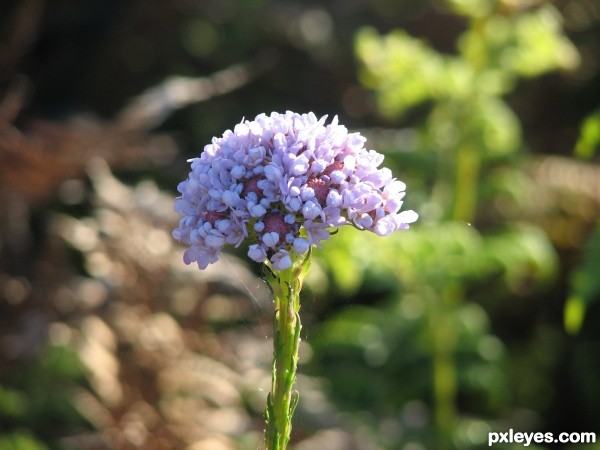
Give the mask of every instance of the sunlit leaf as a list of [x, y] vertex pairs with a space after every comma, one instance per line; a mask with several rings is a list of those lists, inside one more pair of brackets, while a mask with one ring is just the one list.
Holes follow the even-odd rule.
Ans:
[[567, 331], [574, 333], [578, 332], [583, 322], [585, 311], [590, 304], [600, 299], [600, 264], [600, 228], [598, 226], [585, 245], [581, 263], [571, 276], [571, 292], [565, 306], [565, 314], [564, 318]]
[[410, 107], [420, 104], [435, 94], [431, 90], [441, 85], [443, 70], [443, 59], [425, 43], [410, 36], [401, 30], [395, 30], [387, 35], [381, 37], [373, 28], [364, 28], [357, 33], [355, 43], [356, 53], [362, 65], [360, 76], [364, 85], [376, 90], [380, 107], [385, 114], [392, 116], [400, 115]]
[[448, 6], [456, 13], [468, 16], [475, 17], [480, 17], [490, 13], [494, 6], [494, 2], [490, 0], [447, 0]]
[[539, 229], [524, 224], [514, 226], [502, 232], [487, 238], [485, 244], [487, 258], [491, 264], [501, 271], [504, 280], [508, 288], [515, 293], [519, 292], [521, 286], [526, 285], [533, 281], [539, 283], [550, 281], [558, 266], [558, 257], [547, 235]]
[[48, 450], [48, 448], [42, 443], [30, 435], [23, 432], [16, 432], [11, 434], [5, 435], [0, 435], [0, 448], [3, 450]]
[[585, 118], [581, 127], [579, 139], [577, 140], [575, 148], [575, 153], [579, 158], [588, 159], [594, 156], [600, 146], [600, 109]]
[[531, 12], [520, 16], [515, 20], [515, 46], [511, 49], [507, 49], [505, 56], [506, 63], [514, 67], [518, 73], [528, 77], [536, 76], [548, 71], [558, 69], [574, 69], [579, 63], [579, 56], [575, 47], [563, 34], [560, 14], [552, 5], [547, 4]]
[[583, 323], [585, 315], [586, 305], [582, 298], [575, 296], [571, 296], [566, 301], [564, 309], [564, 326], [567, 332], [574, 334], [578, 333]]

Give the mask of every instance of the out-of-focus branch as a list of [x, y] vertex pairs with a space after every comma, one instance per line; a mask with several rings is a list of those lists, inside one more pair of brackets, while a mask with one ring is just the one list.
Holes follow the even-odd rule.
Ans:
[[149, 130], [159, 125], [174, 112], [193, 103], [204, 101], [213, 97], [231, 92], [246, 85], [274, 67], [278, 60], [277, 54], [272, 51], [265, 51], [249, 62], [236, 64], [207, 77], [191, 77], [177, 76], [168, 78], [159, 85], [148, 89], [129, 103], [118, 116], [116, 122], [121, 129], [128, 130]]
[[[94, 118], [76, 117], [67, 123], [55, 123], [43, 120], [28, 123], [25, 132], [11, 124], [20, 111], [27, 95], [27, 85], [24, 79], [15, 80], [0, 102], [0, 194], [5, 190], [20, 192], [29, 202], [49, 197], [64, 180], [83, 176], [87, 162], [94, 157], [102, 157], [112, 166], [125, 166], [151, 160], [159, 163], [170, 159], [175, 154], [176, 145], [170, 136], [156, 136], [148, 131], [161, 123], [173, 112], [190, 104], [228, 93], [248, 84], [262, 74], [274, 67], [278, 59], [274, 52], [264, 52], [249, 62], [232, 66], [207, 77], [173, 77], [150, 89], [131, 101], [113, 121], [102, 122]], [[0, 208], [3, 202], [0, 196]]]
[[[44, 0], [24, 0], [19, 6], [15, 12], [7, 38], [4, 42], [0, 42], [0, 81], [8, 78], [14, 73], [15, 68], [22, 56], [26, 54], [30, 46], [36, 37], [45, 2]], [[2, 14], [6, 14], [5, 10]]]
[[30, 87], [27, 79], [22, 76], [15, 76], [6, 90], [2, 98], [0, 98], [0, 127], [13, 122], [21, 111], [29, 93]]

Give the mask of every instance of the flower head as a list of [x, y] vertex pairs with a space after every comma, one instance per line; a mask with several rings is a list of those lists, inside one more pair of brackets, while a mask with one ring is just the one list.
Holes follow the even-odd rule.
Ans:
[[406, 185], [394, 178], [388, 168], [380, 168], [384, 155], [364, 148], [365, 138], [358, 133], [351, 133], [334, 118], [328, 125], [325, 116], [319, 119], [312, 113], [302, 115], [288, 111], [284, 114], [259, 115], [252, 121], [245, 120], [206, 146], [200, 157], [192, 159], [190, 176], [177, 187], [181, 195], [176, 201], [175, 209], [182, 217], [172, 236], [190, 245], [183, 256], [186, 263], [196, 262], [202, 270], [216, 261], [225, 245], [239, 246], [245, 241], [249, 242], [248, 257], [257, 262], [269, 261], [276, 270], [287, 269], [292, 263], [291, 252], [302, 254], [329, 237], [331, 230], [345, 224], [384, 236], [409, 227], [418, 217], [414, 211], [400, 211]]

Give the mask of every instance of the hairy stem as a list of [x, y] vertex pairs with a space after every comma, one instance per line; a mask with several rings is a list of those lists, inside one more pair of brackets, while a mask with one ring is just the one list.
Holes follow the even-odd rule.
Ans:
[[290, 440], [291, 434], [293, 413], [298, 402], [299, 396], [293, 389], [296, 377], [300, 339], [301, 323], [299, 315], [300, 305], [299, 297], [303, 280], [307, 273], [310, 260], [310, 254], [304, 257], [296, 255], [295, 261], [291, 268], [281, 271], [275, 271], [267, 266], [268, 272], [265, 276], [273, 291], [275, 306], [275, 310], [273, 322], [273, 346], [274, 350], [272, 370], [272, 381], [271, 390], [268, 396], [265, 412], [266, 427], [265, 432], [265, 439], [267, 450], [285, 450]]

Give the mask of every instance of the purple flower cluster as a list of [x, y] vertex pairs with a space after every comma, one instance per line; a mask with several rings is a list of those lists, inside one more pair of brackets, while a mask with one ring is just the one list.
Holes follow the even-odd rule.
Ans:
[[183, 216], [173, 234], [175, 238], [190, 245], [183, 257], [187, 264], [195, 261], [202, 270], [216, 261], [225, 245], [239, 246], [245, 241], [249, 242], [248, 255], [253, 261], [264, 262], [268, 259], [275, 269], [282, 270], [292, 266], [292, 252], [303, 254], [311, 247], [328, 238], [332, 228], [348, 224], [384, 236], [407, 227], [418, 218], [414, 211], [400, 211], [406, 185], [395, 179], [389, 169], [379, 167], [384, 158], [382, 154], [364, 148], [365, 138], [357, 133], [348, 133], [346, 127], [339, 125], [336, 117], [326, 126], [326, 116], [319, 119], [312, 113], [302, 115], [288, 111], [284, 114], [259, 115], [252, 121], [243, 121], [205, 147], [199, 158], [192, 159], [189, 178], [177, 186], [181, 196], [176, 201], [174, 210]]

